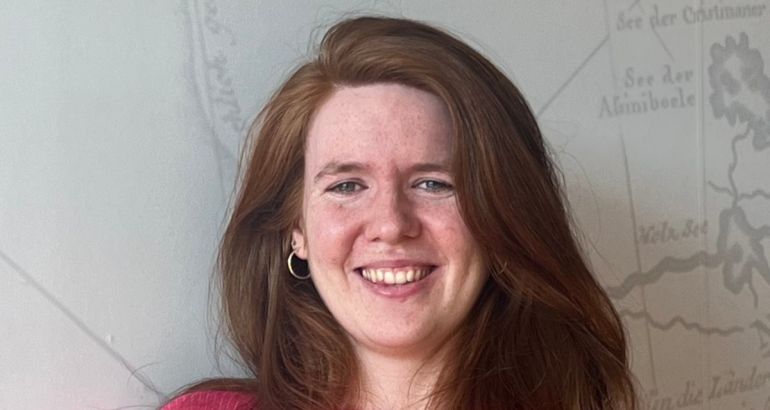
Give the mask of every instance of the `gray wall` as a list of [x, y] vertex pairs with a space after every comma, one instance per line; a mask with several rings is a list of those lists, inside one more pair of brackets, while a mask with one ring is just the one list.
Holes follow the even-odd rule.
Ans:
[[453, 30], [498, 63], [522, 89], [532, 105], [565, 173], [569, 196], [595, 270], [621, 312], [632, 339], [632, 364], [650, 408], [770, 409], [770, 147], [770, 2], [766, 0], [718, 1], [642, 0], [536, 1], [226, 1], [222, 0], [100, 1], [5, 0], [0, 9], [0, 360], [0, 409], [101, 409], [156, 404], [176, 388], [195, 379], [234, 371], [226, 359], [219, 367], [212, 336], [216, 321], [208, 314], [208, 282], [235, 175], [235, 159], [247, 125], [271, 91], [308, 50], [309, 39], [348, 11], [373, 11], [427, 20]]

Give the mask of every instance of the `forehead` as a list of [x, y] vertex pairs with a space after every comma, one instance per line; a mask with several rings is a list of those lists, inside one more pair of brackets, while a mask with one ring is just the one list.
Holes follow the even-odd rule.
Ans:
[[309, 126], [306, 147], [306, 167], [323, 166], [326, 161], [351, 161], [368, 162], [382, 160], [403, 160], [416, 159], [432, 161], [448, 161], [451, 150], [451, 120], [445, 104], [435, 95], [419, 89], [398, 84], [375, 84], [363, 86], [339, 88], [319, 107]]

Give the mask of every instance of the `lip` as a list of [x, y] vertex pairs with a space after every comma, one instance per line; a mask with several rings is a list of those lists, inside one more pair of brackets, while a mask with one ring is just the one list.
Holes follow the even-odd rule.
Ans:
[[[432, 284], [435, 280], [436, 275], [442, 268], [430, 263], [403, 260], [395, 261], [391, 260], [367, 264], [355, 269], [355, 275], [364, 288], [378, 296], [393, 300], [403, 300], [426, 291]], [[417, 281], [398, 285], [372, 282], [362, 276], [361, 272], [363, 268], [372, 269], [394, 269], [408, 267], [419, 267], [421, 266], [430, 266], [430, 272], [424, 277]]]
[[415, 259], [394, 259], [390, 260], [384, 260], [368, 262], [355, 268], [356, 272], [362, 269], [395, 269], [407, 267], [430, 267], [435, 268], [436, 264], [428, 261]]

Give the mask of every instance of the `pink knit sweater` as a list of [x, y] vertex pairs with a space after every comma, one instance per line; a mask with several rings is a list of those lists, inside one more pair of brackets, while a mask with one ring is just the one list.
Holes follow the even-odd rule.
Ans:
[[221, 391], [199, 391], [181, 395], [164, 406], [160, 410], [253, 410], [257, 409], [257, 400], [252, 396], [244, 393]]

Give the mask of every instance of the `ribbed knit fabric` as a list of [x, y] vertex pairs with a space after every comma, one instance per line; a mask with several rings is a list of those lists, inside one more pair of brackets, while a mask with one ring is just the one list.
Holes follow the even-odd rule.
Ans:
[[163, 406], [161, 410], [257, 410], [257, 400], [252, 396], [244, 393], [221, 391], [199, 391], [185, 394], [171, 401], [167, 405]]

